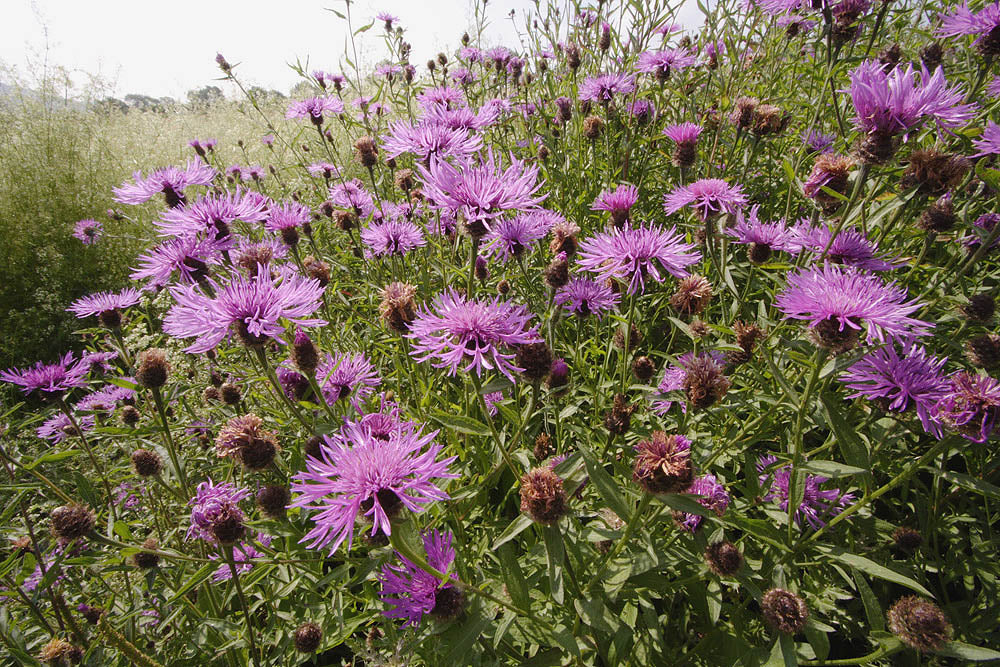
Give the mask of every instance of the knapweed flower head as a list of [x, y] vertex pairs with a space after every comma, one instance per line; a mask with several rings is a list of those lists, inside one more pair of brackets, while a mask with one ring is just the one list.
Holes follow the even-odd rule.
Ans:
[[[246, 541], [234, 546], [232, 552], [236, 573], [242, 577], [253, 569], [255, 560], [261, 558], [264, 554], [258, 550], [253, 542]], [[229, 581], [232, 577], [232, 569], [228, 563], [222, 563], [213, 574], [213, 582], [218, 583]], [[265, 548], [270, 547], [272, 536], [265, 534], [260, 534], [256, 541]], [[219, 557], [213, 554], [210, 558], [215, 560]]]
[[972, 118], [976, 105], [962, 103], [964, 95], [959, 88], [949, 86], [940, 67], [932, 74], [924, 69], [918, 77], [912, 66], [898, 67], [886, 72], [878, 61], [866, 60], [850, 73], [851, 83], [849, 90], [856, 112], [853, 122], [858, 130], [869, 135], [876, 134], [889, 137], [907, 134], [928, 120], [934, 120], [940, 127], [948, 129], [962, 126]]
[[783, 220], [772, 222], [762, 222], [758, 216], [759, 206], [755, 205], [751, 209], [749, 215], [745, 216], [742, 210], [737, 212], [735, 226], [724, 228], [724, 233], [732, 237], [735, 243], [748, 245], [748, 256], [751, 262], [758, 264], [766, 262], [774, 251], [786, 251], [790, 249], [792, 242], [792, 232]]
[[[128, 387], [110, 383], [102, 388], [89, 394], [75, 403], [73, 408], [78, 411], [86, 411], [109, 412], [115, 409], [118, 403], [132, 401], [136, 395], [136, 391]], [[134, 378], [127, 377], [120, 380], [134, 385]]]
[[86, 245], [92, 245], [102, 236], [103, 227], [102, 223], [92, 219], [84, 219], [75, 223], [74, 230], [72, 235]]
[[158, 194], [163, 193], [168, 207], [173, 208], [186, 203], [184, 190], [193, 185], [210, 185], [216, 174], [215, 170], [200, 160], [190, 160], [183, 169], [172, 166], [156, 170], [144, 178], [140, 172], [134, 173], [132, 182], [113, 188], [114, 200], [120, 203], [132, 205], [142, 204]]
[[847, 228], [841, 229], [834, 239], [832, 229], [824, 225], [812, 227], [808, 219], [803, 219], [791, 229], [791, 236], [786, 248], [791, 253], [807, 252], [820, 256], [826, 249], [826, 260], [833, 263], [852, 266], [869, 271], [886, 271], [902, 266], [902, 262], [893, 263], [879, 257], [876, 243], [871, 241], [860, 231]]
[[970, 11], [967, 1], [958, 7], [950, 14], [939, 14], [940, 24], [936, 31], [936, 35], [943, 37], [952, 37], [966, 35], [976, 35], [975, 44], [984, 56], [993, 57], [1000, 55], [1000, 2], [994, 2], [985, 6], [977, 12]]
[[943, 398], [934, 404], [931, 413], [933, 419], [947, 428], [955, 431], [968, 440], [975, 442], [986, 442], [991, 436], [994, 430], [997, 417], [1000, 412], [1000, 383], [994, 377], [963, 371], [951, 375], [948, 379], [949, 385]]
[[[695, 500], [718, 516], [722, 515], [728, 507], [731, 499], [724, 486], [719, 483], [715, 475], [707, 474], [696, 478], [687, 489], [685, 493], [698, 496]], [[675, 511], [674, 518], [683, 529], [693, 532], [699, 527], [703, 519], [701, 515]]]
[[238, 189], [224, 194], [209, 194], [204, 196], [187, 206], [172, 208], [166, 211], [154, 223], [160, 235], [182, 237], [202, 235], [220, 241], [230, 236], [230, 226], [237, 221], [248, 223], [257, 223], [265, 220], [269, 198], [255, 191]]
[[[537, 194], [542, 184], [537, 182], [538, 166], [531, 166], [511, 156], [509, 166], [503, 169], [501, 156], [495, 156], [491, 147], [486, 156], [478, 163], [469, 160], [459, 168], [445, 161], [432, 161], [429, 167], [416, 166], [424, 183], [424, 195], [434, 202], [435, 206], [463, 216], [470, 227], [470, 233], [484, 235], [497, 218], [509, 211], [525, 211], [537, 208], [546, 196]], [[482, 229], [473, 230], [475, 224], [481, 225]]]
[[222, 260], [220, 253], [228, 246], [228, 241], [218, 241], [197, 236], [189, 236], [169, 239], [136, 258], [140, 267], [133, 270], [129, 277], [137, 281], [149, 279], [151, 287], [165, 286], [170, 281], [175, 271], [180, 281], [186, 283], [195, 283], [206, 279], [209, 272], [209, 266], [220, 264]]
[[382, 137], [382, 146], [389, 157], [395, 157], [410, 152], [426, 162], [435, 159], [453, 158], [466, 159], [482, 147], [482, 139], [463, 127], [450, 127], [442, 123], [422, 122], [415, 124], [405, 121], [390, 123], [389, 133]]
[[484, 251], [503, 261], [513, 258], [520, 258], [536, 242], [545, 237], [553, 226], [564, 219], [557, 213], [543, 209], [539, 209], [518, 214], [512, 217], [500, 219], [493, 224], [491, 229], [484, 238]]
[[261, 346], [269, 338], [277, 340], [285, 333], [284, 319], [303, 327], [326, 325], [326, 321], [307, 317], [322, 306], [323, 288], [316, 279], [308, 279], [290, 270], [273, 277], [266, 271], [259, 271], [252, 278], [235, 273], [225, 285], [208, 278], [211, 290], [207, 293], [198, 286], [174, 286], [170, 291], [176, 303], [164, 318], [163, 330], [174, 338], [196, 338], [185, 350], [191, 353], [201, 353], [213, 349], [233, 331], [249, 347]]
[[609, 212], [616, 226], [621, 227], [627, 222], [629, 212], [638, 200], [638, 189], [635, 185], [621, 184], [614, 188], [602, 191], [594, 201], [591, 207], [592, 211], [605, 211]]
[[451, 289], [437, 296], [430, 308], [420, 307], [407, 335], [413, 342], [411, 355], [420, 361], [430, 361], [435, 368], [447, 368], [452, 376], [460, 367], [464, 371], [472, 371], [481, 376], [485, 370], [496, 370], [514, 382], [514, 373], [522, 370], [512, 363], [517, 345], [542, 341], [537, 330], [529, 325], [532, 315], [525, 306], [506, 302], [497, 297], [492, 300], [467, 300]]
[[680, 71], [696, 64], [697, 58], [686, 48], [671, 48], [657, 51], [647, 51], [640, 54], [635, 69], [640, 72], [653, 75], [660, 81], [665, 81], [675, 71]]
[[76, 424], [65, 414], [60, 412], [51, 417], [36, 429], [36, 435], [40, 438], [47, 440], [53, 444], [57, 444], [72, 436], [78, 436], [93, 430], [96, 424], [94, 415], [82, 415], [74, 417]]
[[667, 214], [671, 214], [687, 206], [696, 209], [704, 221], [715, 215], [723, 213], [735, 214], [737, 210], [745, 206], [748, 201], [740, 185], [729, 186], [723, 179], [700, 179], [688, 185], [680, 186], [664, 196], [664, 209]]
[[360, 180], [354, 179], [330, 187], [330, 201], [337, 206], [348, 209], [352, 209], [358, 216], [366, 217], [374, 212], [376, 207], [373, 199]]
[[601, 319], [604, 312], [617, 309], [621, 297], [606, 285], [588, 278], [574, 277], [568, 283], [557, 290], [554, 297], [556, 303], [562, 306], [568, 311], [582, 317], [588, 316], [592, 314]]
[[[795, 510], [794, 519], [800, 527], [804, 521], [815, 529], [822, 527], [827, 520], [837, 515], [848, 505], [854, 501], [854, 494], [842, 492], [838, 489], [821, 490], [820, 486], [829, 481], [826, 477], [805, 474], [801, 483], [804, 493], [801, 503]], [[763, 500], [777, 503], [784, 512], [788, 512], [790, 478], [792, 473], [791, 466], [786, 464], [775, 467], [778, 458], [769, 455], [760, 458], [757, 465], [760, 486], [768, 492], [763, 496]]]
[[908, 339], [902, 345], [902, 355], [897, 352], [896, 346], [892, 344], [870, 350], [860, 359], [844, 371], [838, 379], [854, 392], [848, 398], [863, 397], [895, 412], [903, 412], [914, 406], [924, 430], [940, 437], [940, 426], [930, 418], [932, 411], [948, 392], [949, 384], [941, 371], [948, 358], [937, 358], [928, 354], [926, 349]]
[[[651, 400], [651, 407], [654, 413], [661, 415], [666, 414], [675, 401], [668, 395], [674, 392], [686, 391], [686, 379], [693, 369], [717, 369], [720, 374], [725, 365], [725, 356], [718, 352], [711, 351], [697, 354], [689, 352], [679, 356], [670, 366], [666, 368], [657, 389], [659, 396]], [[687, 405], [685, 401], [681, 406], [682, 411], [687, 411]]]
[[272, 261], [286, 257], [289, 251], [287, 245], [274, 238], [266, 238], [262, 241], [256, 242], [245, 238], [241, 238], [238, 246], [231, 255], [232, 262], [250, 275], [256, 275], [260, 266], [267, 268]]
[[418, 247], [424, 246], [426, 242], [419, 226], [406, 220], [388, 220], [380, 222], [373, 222], [361, 231], [361, 240], [366, 245], [366, 256], [379, 256], [404, 255]]
[[339, 353], [335, 355], [327, 353], [316, 369], [316, 379], [326, 401], [331, 404], [348, 397], [358, 400], [362, 400], [372, 393], [373, 389], [381, 383], [380, 377], [372, 364], [363, 353]]
[[701, 126], [695, 123], [687, 122], [678, 124], [670, 125], [663, 129], [663, 134], [676, 144], [695, 144], [703, 130]]
[[294, 101], [287, 107], [286, 118], [291, 119], [307, 119], [317, 126], [323, 123], [324, 116], [338, 115], [344, 112], [344, 102], [337, 97], [329, 96], [325, 97], [316, 97], [298, 101]]
[[326, 437], [321, 445], [319, 458], [306, 457], [306, 469], [293, 477], [292, 491], [296, 496], [290, 506], [302, 508], [311, 512], [310, 519], [316, 526], [301, 540], [313, 549], [329, 549], [330, 555], [347, 539], [349, 549], [352, 544], [355, 524], [359, 514], [369, 517], [373, 525], [371, 533], [391, 534], [391, 518], [403, 508], [413, 512], [421, 512], [430, 502], [448, 499], [447, 494], [435, 485], [433, 478], [455, 478], [447, 467], [456, 457], [436, 460], [442, 448], [433, 441], [437, 431], [424, 434], [419, 431], [391, 433], [388, 440], [377, 439], [368, 430], [358, 426], [345, 425], [339, 433]]
[[311, 175], [321, 177], [328, 179], [338, 178], [341, 174], [340, 169], [335, 165], [331, 163], [321, 161], [310, 164], [306, 168]]
[[460, 89], [448, 86], [437, 86], [422, 90], [415, 98], [421, 110], [426, 114], [435, 110], [443, 109], [448, 110], [463, 108], [467, 106], [465, 95]]
[[[406, 618], [403, 628], [420, 624], [424, 614], [444, 619], [454, 618], [461, 611], [464, 597], [460, 590], [450, 583], [445, 583], [417, 566], [397, 552], [396, 556], [402, 563], [398, 565], [384, 564], [379, 577], [382, 587], [380, 594], [381, 600], [391, 607], [382, 614], [388, 618]], [[433, 530], [422, 535], [427, 564], [441, 573], [448, 572], [455, 558], [451, 534]], [[450, 578], [457, 581], [457, 574], [451, 573]]]
[[836, 135], [828, 135], [816, 130], [811, 130], [803, 135], [803, 141], [813, 152], [820, 153], [824, 153], [831, 152], [834, 140]]
[[187, 540], [198, 538], [213, 543], [220, 541], [217, 536], [220, 527], [228, 528], [232, 524], [241, 524], [246, 518], [238, 503], [250, 496], [250, 492], [231, 483], [215, 484], [211, 479], [199, 484], [196, 490], [196, 495], [187, 503], [191, 507], [190, 522], [186, 535]]
[[134, 305], [140, 301], [141, 295], [139, 291], [133, 288], [126, 288], [119, 292], [98, 292], [77, 299], [67, 310], [73, 313], [80, 319], [91, 316], [97, 316], [103, 325], [113, 328], [120, 325], [121, 320], [119, 311]]
[[816, 160], [808, 178], [803, 184], [803, 192], [805, 196], [815, 200], [826, 212], [834, 210], [842, 205], [843, 200], [823, 191], [823, 187], [846, 197], [848, 182], [848, 174], [855, 165], [853, 158], [823, 152]]
[[647, 277], [659, 282], [665, 281], [664, 272], [680, 279], [688, 275], [685, 267], [700, 261], [702, 257], [693, 244], [686, 243], [674, 227], [666, 229], [650, 224], [642, 224], [636, 227], [626, 226], [621, 229], [613, 228], [588, 238], [581, 243], [578, 261], [581, 267], [597, 274], [599, 279], [617, 278], [628, 282], [627, 290], [629, 294], [645, 291]]
[[272, 205], [268, 210], [265, 225], [266, 230], [283, 234], [287, 229], [296, 229], [311, 221], [311, 211], [308, 206], [294, 201], [285, 201]]
[[86, 386], [86, 376], [89, 369], [89, 364], [85, 364], [80, 360], [76, 360], [72, 352], [68, 352], [55, 363], [47, 364], [40, 361], [28, 368], [22, 369], [11, 368], [0, 372], [0, 380], [18, 386], [25, 395], [37, 390], [45, 394], [60, 394], [75, 388], [81, 388]]
[[635, 447], [635, 459], [633, 467], [633, 480], [648, 492], [653, 494], [676, 493], [683, 491], [691, 485], [693, 476], [693, 468], [690, 456], [690, 441], [682, 435], [669, 435], [662, 431], [654, 431], [648, 440], [640, 441]]
[[995, 155], [1000, 154], [1000, 125], [990, 120], [979, 139], [973, 140], [973, 146], [978, 152], [971, 157], [980, 157], [988, 155]]
[[867, 325], [866, 341], [883, 343], [926, 334], [934, 325], [909, 317], [922, 305], [915, 300], [907, 300], [907, 291], [893, 283], [885, 283], [877, 276], [864, 273], [855, 268], [826, 263], [820, 266], [802, 269], [787, 276], [787, 286], [778, 296], [775, 303], [786, 319], [799, 319], [808, 321], [820, 343], [833, 349], [850, 349], [860, 334], [863, 324]]
[[632, 93], [635, 89], [635, 81], [632, 75], [620, 73], [611, 73], [586, 78], [579, 88], [578, 98], [582, 101], [588, 101], [602, 103], [609, 103], [617, 96]]

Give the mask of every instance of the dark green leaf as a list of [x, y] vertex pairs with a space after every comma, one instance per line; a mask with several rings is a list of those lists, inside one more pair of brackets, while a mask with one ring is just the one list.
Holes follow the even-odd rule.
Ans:
[[438, 411], [434, 411], [431, 415], [432, 418], [446, 428], [458, 432], [473, 435], [486, 436], [491, 434], [489, 427], [476, 419], [462, 415], [453, 415]]

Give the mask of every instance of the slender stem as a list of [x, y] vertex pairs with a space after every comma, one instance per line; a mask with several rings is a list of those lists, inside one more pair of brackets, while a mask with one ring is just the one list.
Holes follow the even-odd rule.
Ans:
[[111, 487], [106, 475], [103, 467], [97, 459], [86, 438], [83, 432], [64, 399], [60, 397], [59, 402], [59, 407], [69, 420], [84, 449], [91, 461], [96, 473], [100, 478], [108, 495], [107, 501], [113, 519], [117, 522], [117, 513], [115, 508], [114, 495]]
[[627, 525], [625, 532], [615, 545], [613, 549], [609, 551], [602, 561], [591, 580], [582, 592], [586, 595], [602, 577], [609, 563], [620, 554], [631, 538], [640, 523], [640, 517], [649, 505], [653, 497], [650, 493], [644, 493]]
[[163, 428], [165, 445], [181, 486], [185, 497], [190, 497], [191, 495], [183, 465], [178, 455], [171, 433], [163, 399], [159, 388], [151, 388], [155, 403]]
[[788, 493], [788, 536], [790, 545], [793, 539], [795, 523], [794, 518], [799, 508], [799, 501], [797, 495], [799, 489], [798, 468], [801, 464], [803, 448], [803, 430], [805, 413], [827, 355], [826, 348], [818, 347], [813, 358], [813, 371], [801, 400], [796, 420], [792, 444], [792, 459]]
[[851, 195], [838, 222], [834, 229], [826, 246], [817, 261], [819, 263], [823, 262], [853, 209], [859, 198], [871, 166], [863, 162], [854, 182]]
[[247, 629], [247, 634], [249, 641], [254, 665], [259, 667], [260, 663], [260, 654], [257, 647], [257, 644], [249, 607], [241, 585], [233, 554], [233, 544], [224, 544], [222, 549], [229, 567], [231, 575], [243, 612]]

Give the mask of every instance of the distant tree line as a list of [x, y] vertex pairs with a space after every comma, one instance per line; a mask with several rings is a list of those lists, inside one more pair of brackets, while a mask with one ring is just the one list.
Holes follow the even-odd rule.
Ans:
[[[133, 111], [142, 112], [165, 113], [178, 107], [181, 103], [169, 96], [159, 98], [140, 94], [128, 94], [122, 99], [107, 96], [91, 105], [93, 110], [104, 113], [127, 113]], [[226, 101], [224, 93], [218, 86], [210, 85], [190, 90], [186, 94], [187, 101], [185, 106], [192, 109], [206, 109]], [[247, 90], [255, 101], [262, 104], [287, 98], [284, 94], [276, 90], [253, 86]]]

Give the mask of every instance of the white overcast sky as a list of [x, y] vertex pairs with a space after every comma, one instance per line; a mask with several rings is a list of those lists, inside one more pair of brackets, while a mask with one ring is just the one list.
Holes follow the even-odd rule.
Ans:
[[[248, 83], [287, 92], [297, 79], [286, 63], [309, 58], [309, 68], [337, 72], [347, 33], [345, 23], [324, 8], [345, 9], [342, 0], [7, 0], [0, 0], [0, 63], [16, 69], [29, 83], [47, 54], [49, 63], [71, 69], [76, 86], [85, 87], [88, 73], [99, 75], [113, 86], [110, 93], [120, 97], [130, 93], [183, 98], [189, 89], [215, 84], [219, 74], [213, 58], [220, 51], [232, 63], [239, 63], [238, 75]], [[462, 33], [473, 25], [472, 0], [357, 0], [351, 4], [355, 28], [365, 24], [380, 10], [398, 16], [414, 49], [410, 61], [419, 65], [440, 51], [453, 51]], [[492, 0], [486, 5], [490, 24], [485, 41], [517, 47], [516, 33], [507, 15], [514, 8], [520, 18], [533, 3], [529, 0]], [[364, 34], [362, 62], [375, 63], [385, 54], [381, 41], [381, 24]]]

